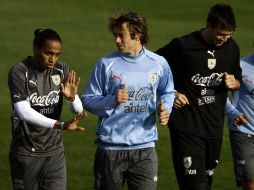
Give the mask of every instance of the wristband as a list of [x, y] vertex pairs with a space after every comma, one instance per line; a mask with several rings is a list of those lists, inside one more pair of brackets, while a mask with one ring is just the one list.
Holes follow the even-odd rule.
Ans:
[[62, 122], [60, 127], [63, 131], [64, 129], [64, 122]]

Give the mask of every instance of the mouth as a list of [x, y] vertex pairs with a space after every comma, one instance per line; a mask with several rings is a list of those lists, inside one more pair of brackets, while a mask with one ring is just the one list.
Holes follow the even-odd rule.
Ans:
[[123, 48], [123, 45], [121, 44], [116, 44], [117, 48]]
[[124, 52], [125, 50], [124, 46], [117, 46], [117, 48], [120, 52]]
[[215, 45], [217, 46], [221, 46], [225, 43], [223, 42], [219, 42]]
[[54, 64], [47, 64], [44, 66], [48, 69], [52, 69], [54, 66]]
[[217, 40], [216, 42], [216, 46], [220, 46], [224, 44], [226, 42], [222, 40]]

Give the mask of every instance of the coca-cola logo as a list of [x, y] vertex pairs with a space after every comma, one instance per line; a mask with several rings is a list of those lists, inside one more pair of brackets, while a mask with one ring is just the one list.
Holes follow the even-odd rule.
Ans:
[[37, 93], [33, 93], [30, 97], [30, 101], [32, 105], [37, 106], [47, 106], [52, 105], [58, 103], [59, 99], [59, 92], [61, 91], [51, 91], [48, 95], [42, 96], [38, 96], [38, 94]]
[[224, 74], [225, 73], [213, 73], [209, 76], [200, 76], [199, 72], [198, 74], [194, 75], [191, 79], [193, 85], [206, 86], [219, 86], [222, 82]]
[[147, 87], [143, 87], [138, 90], [136, 91], [128, 91], [129, 98], [134, 99], [132, 100], [139, 101], [148, 100], [151, 95], [151, 92], [149, 88]]

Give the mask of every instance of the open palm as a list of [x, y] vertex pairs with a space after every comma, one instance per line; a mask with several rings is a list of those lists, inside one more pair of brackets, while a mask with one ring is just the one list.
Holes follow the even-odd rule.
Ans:
[[61, 83], [61, 91], [63, 95], [67, 100], [72, 101], [74, 100], [75, 96], [77, 93], [78, 86], [80, 81], [80, 78], [76, 79], [76, 72], [75, 72], [72, 70], [71, 70], [68, 75], [65, 81], [63, 82], [65, 83]]

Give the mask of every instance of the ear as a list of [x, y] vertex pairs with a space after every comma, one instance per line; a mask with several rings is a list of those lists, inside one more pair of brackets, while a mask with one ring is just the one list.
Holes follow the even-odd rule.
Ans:
[[139, 33], [135, 35], [135, 39], [140, 41], [141, 37], [141, 34]]
[[35, 44], [33, 44], [33, 49], [34, 55], [38, 53], [39, 49], [37, 45]]
[[35, 44], [33, 44], [33, 50], [34, 52], [38, 51], [38, 46]]
[[213, 28], [211, 24], [208, 22], [206, 24], [206, 28], [211, 29]]

